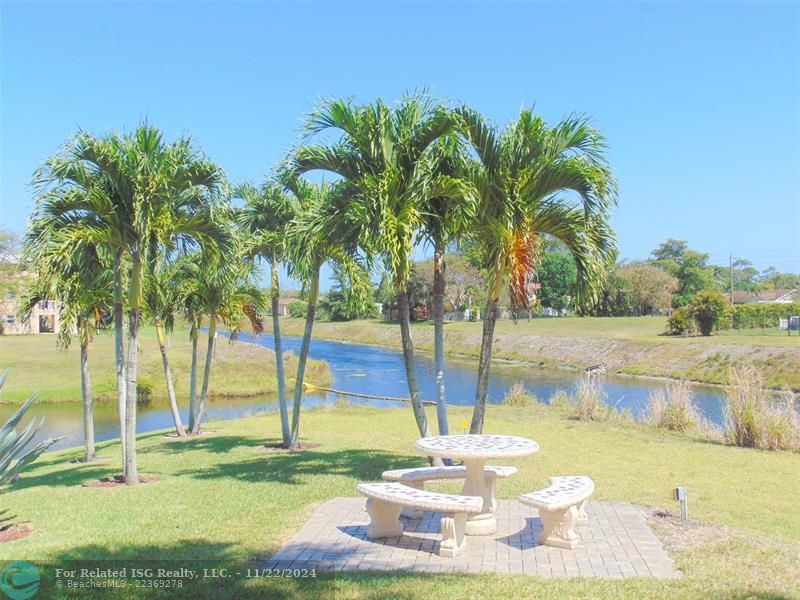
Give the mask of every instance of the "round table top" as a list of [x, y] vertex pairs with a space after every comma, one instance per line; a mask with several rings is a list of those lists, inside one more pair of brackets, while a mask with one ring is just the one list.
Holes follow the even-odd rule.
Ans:
[[539, 449], [538, 443], [530, 439], [516, 436], [475, 434], [437, 436], [421, 438], [415, 443], [415, 449], [428, 456], [444, 458], [469, 459], [483, 459], [525, 456], [536, 453]]

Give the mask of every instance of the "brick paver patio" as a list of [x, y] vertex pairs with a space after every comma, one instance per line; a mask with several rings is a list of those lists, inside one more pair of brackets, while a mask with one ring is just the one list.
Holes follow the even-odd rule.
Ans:
[[401, 516], [406, 531], [402, 537], [371, 541], [366, 538], [368, 518], [364, 499], [337, 497], [319, 506], [298, 533], [262, 566], [269, 568], [316, 568], [320, 570], [403, 570], [425, 572], [486, 572], [523, 573], [547, 577], [589, 576], [594, 577], [624, 577], [641, 576], [671, 578], [680, 575], [660, 542], [648, 525], [642, 508], [630, 504], [592, 501], [588, 504], [589, 525], [576, 528], [583, 544], [574, 550], [564, 550], [538, 544], [541, 525], [535, 510], [520, 504], [515, 500], [500, 500], [497, 514], [498, 532], [489, 536], [469, 536], [466, 550], [454, 559], [437, 556], [440, 534], [439, 513], [426, 513], [423, 519], [411, 520]]

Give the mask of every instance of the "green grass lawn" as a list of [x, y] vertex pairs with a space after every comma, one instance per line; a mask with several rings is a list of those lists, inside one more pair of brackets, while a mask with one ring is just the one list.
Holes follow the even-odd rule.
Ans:
[[[32, 521], [35, 530], [28, 538], [0, 545], [0, 558], [57, 562], [75, 559], [117, 559], [138, 562], [150, 559], [203, 560], [203, 566], [244, 564], [248, 557], [268, 557], [298, 530], [317, 504], [336, 496], [354, 496], [357, 482], [378, 479], [384, 469], [424, 464], [412, 448], [416, 433], [410, 409], [337, 408], [306, 411], [303, 417], [304, 438], [321, 446], [298, 454], [260, 453], [262, 443], [278, 441], [279, 423], [275, 414], [211, 424], [214, 433], [185, 441], [170, 440], [155, 432], [140, 437], [140, 472], [159, 477], [159, 481], [137, 487], [101, 489], [81, 487], [82, 482], [119, 472], [119, 449], [115, 442], [100, 444], [101, 452], [110, 461], [87, 465], [68, 463], [80, 453], [76, 449], [46, 455], [0, 497], [0, 508], [9, 509], [21, 521]], [[507, 499], [544, 485], [551, 474], [588, 473], [597, 484], [596, 499], [624, 501], [676, 510], [670, 494], [675, 484], [689, 487], [691, 516], [726, 528], [726, 535], [697, 540], [673, 555], [685, 576], [672, 582], [647, 579], [597, 580], [582, 578], [549, 580], [526, 576], [490, 575], [439, 576], [404, 573], [344, 574], [306, 579], [234, 579], [209, 581], [189, 589], [152, 592], [125, 590], [88, 592], [89, 597], [197, 597], [220, 598], [265, 597], [368, 598], [742, 598], [795, 598], [800, 587], [800, 454], [728, 447], [681, 435], [620, 423], [586, 423], [573, 421], [544, 406], [517, 408], [491, 406], [485, 431], [528, 436], [540, 442], [539, 454], [511, 462], [520, 468], [520, 474], [498, 485], [498, 494]], [[469, 414], [468, 409], [452, 408], [449, 414], [454, 431]], [[84, 590], [71, 596], [66, 592], [52, 597], [87, 597]]]
[[[666, 317], [634, 317], [594, 318], [563, 317], [517, 321], [503, 320], [497, 322], [493, 351], [493, 358], [530, 362], [544, 367], [584, 369], [591, 365], [606, 364], [610, 373], [676, 378], [706, 383], [727, 384], [730, 366], [744, 362], [752, 362], [763, 371], [768, 387], [800, 389], [800, 335], [760, 335], [761, 329], [738, 333], [732, 331], [708, 337], [663, 336]], [[400, 348], [399, 326], [395, 323], [374, 320], [345, 322], [320, 322], [315, 325], [314, 336], [322, 338], [342, 340]], [[448, 322], [445, 327], [446, 349], [448, 353], [474, 358], [479, 355], [482, 329], [481, 322]], [[414, 341], [418, 349], [428, 352], [433, 351], [433, 326], [431, 322], [413, 324]], [[304, 320], [285, 318], [282, 327], [283, 334], [301, 335]]]
[[[79, 361], [79, 346], [74, 342], [67, 351], [58, 351], [55, 335], [0, 336], [0, 371], [8, 368], [9, 372], [0, 401], [18, 403], [27, 398], [33, 390], [38, 390], [41, 402], [77, 402], [81, 401]], [[210, 396], [240, 396], [259, 395], [276, 392], [274, 351], [253, 344], [239, 343], [230, 344], [221, 335], [217, 342], [209, 392]], [[116, 401], [116, 387], [113, 336], [113, 331], [104, 331], [92, 341], [89, 352], [90, 371], [95, 401]], [[143, 327], [140, 334], [139, 382], [152, 384], [154, 400], [166, 399], [166, 387], [161, 357], [153, 327]], [[186, 327], [178, 327], [169, 339], [168, 351], [176, 392], [179, 397], [188, 397], [191, 345]], [[330, 382], [330, 373], [325, 362], [311, 361], [307, 368], [306, 380], [323, 383]], [[202, 335], [199, 345], [198, 370], [198, 387], [202, 380], [207, 338]], [[296, 367], [296, 356], [287, 352], [287, 372], [291, 379]]]

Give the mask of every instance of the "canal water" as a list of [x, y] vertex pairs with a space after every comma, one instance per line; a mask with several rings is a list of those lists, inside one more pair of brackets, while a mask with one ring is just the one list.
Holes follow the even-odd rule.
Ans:
[[[358, 344], [314, 339], [309, 353], [312, 358], [327, 361], [332, 373], [332, 388], [352, 392], [390, 397], [406, 397], [408, 393], [401, 352]], [[558, 389], [572, 393], [584, 375], [571, 370], [545, 369], [533, 366], [497, 362], [493, 363], [488, 395], [490, 403], [499, 403], [511, 385], [520, 382], [542, 402], [547, 402]], [[82, 445], [82, 419], [80, 403], [36, 404], [22, 423], [30, 421], [30, 416], [45, 417], [45, 424], [37, 437], [60, 436], [65, 437], [53, 449]], [[666, 384], [662, 381], [630, 377], [600, 376], [600, 381], [608, 403], [619, 410], [629, 410], [637, 419], [646, 413], [650, 393]], [[446, 371], [447, 403], [459, 405], [471, 405], [474, 401], [477, 360], [448, 359]], [[207, 412], [209, 420], [231, 419], [277, 409], [277, 399], [273, 396], [239, 398], [216, 398], [211, 400]], [[694, 400], [698, 409], [711, 423], [719, 425], [723, 420], [724, 392], [718, 387], [696, 385], [694, 389]], [[139, 407], [137, 429], [139, 433], [172, 427], [171, 412], [165, 402]], [[95, 408], [96, 437], [98, 441], [119, 437], [116, 403], [98, 403]], [[432, 356], [417, 353], [417, 365], [423, 399], [432, 400], [436, 398]], [[273, 337], [269, 334], [256, 336], [241, 334], [237, 343], [255, 343], [273, 349]], [[334, 394], [308, 394], [305, 399], [305, 406], [335, 402]], [[402, 406], [397, 401], [367, 400], [349, 397], [351, 403], [378, 406]], [[283, 342], [285, 351], [299, 352], [301, 338], [285, 336]], [[0, 418], [6, 419], [15, 408], [8, 405], [0, 405]]]

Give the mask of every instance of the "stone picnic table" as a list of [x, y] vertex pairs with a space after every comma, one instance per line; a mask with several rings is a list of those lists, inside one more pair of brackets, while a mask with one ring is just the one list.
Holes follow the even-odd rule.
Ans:
[[468, 516], [465, 532], [469, 535], [490, 535], [495, 533], [497, 529], [495, 514], [497, 503], [494, 492], [494, 477], [488, 483], [484, 473], [484, 469], [488, 460], [527, 456], [538, 452], [539, 446], [537, 442], [524, 437], [501, 435], [466, 434], [460, 435], [436, 436], [421, 438], [415, 443], [415, 449], [426, 456], [461, 460], [466, 468], [466, 478], [462, 493], [466, 496], [477, 496], [483, 498], [483, 512]]

